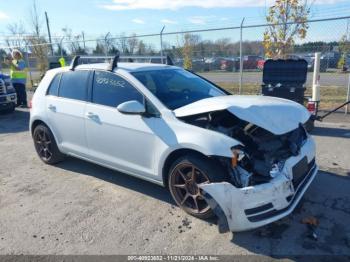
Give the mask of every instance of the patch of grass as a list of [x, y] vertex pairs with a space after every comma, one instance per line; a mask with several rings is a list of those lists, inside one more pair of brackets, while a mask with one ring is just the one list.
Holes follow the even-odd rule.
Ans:
[[[346, 101], [347, 91], [346, 87], [332, 86], [321, 86], [320, 89], [321, 96], [320, 109], [325, 110], [334, 108], [338, 106]], [[252, 84], [244, 84], [242, 87], [242, 94], [247, 95], [254, 95], [261, 94], [261, 86]], [[226, 83], [218, 82], [217, 84], [221, 87], [233, 94], [239, 94], [239, 84], [231, 83]], [[311, 87], [307, 87], [305, 92], [305, 96], [311, 96], [312, 92]]]

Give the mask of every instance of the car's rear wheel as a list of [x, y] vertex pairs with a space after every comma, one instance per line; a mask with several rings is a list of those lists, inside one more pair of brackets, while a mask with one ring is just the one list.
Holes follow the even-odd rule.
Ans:
[[65, 155], [61, 153], [58, 148], [55, 140], [53, 135], [51, 131], [46, 125], [40, 124], [39, 125], [35, 127], [33, 134], [34, 145], [37, 153], [40, 158], [44, 163], [49, 164], [55, 164], [63, 160]]
[[188, 154], [182, 157], [181, 157], [174, 162], [170, 169], [168, 180], [169, 189], [174, 200], [184, 211], [193, 216], [205, 219], [213, 216], [214, 215], [210, 207], [204, 199], [202, 190], [200, 189], [200, 185], [215, 182], [220, 182], [225, 180], [225, 173], [222, 167], [218, 164], [205, 157], [198, 154]]

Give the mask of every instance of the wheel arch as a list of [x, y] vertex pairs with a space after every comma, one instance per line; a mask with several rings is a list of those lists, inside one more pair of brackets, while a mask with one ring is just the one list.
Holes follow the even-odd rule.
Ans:
[[169, 153], [164, 162], [162, 169], [162, 179], [164, 187], [168, 188], [168, 177], [171, 165], [175, 162], [174, 161], [180, 157], [190, 153], [195, 154], [208, 159], [208, 161], [214, 161], [218, 163], [219, 165], [219, 160], [215, 157], [211, 157], [202, 153], [202, 152], [193, 149], [187, 148], [179, 148]]
[[32, 136], [34, 131], [34, 130], [38, 125], [42, 124], [48, 127], [49, 129], [49, 126], [43, 121], [39, 119], [36, 120], [35, 119], [31, 125], [30, 129]]
[[34, 131], [37, 126], [41, 124], [45, 125], [48, 129], [49, 128], [55, 140], [55, 143], [56, 141], [58, 148], [59, 146], [58, 139], [56, 135], [53, 131], [49, 124], [41, 119], [37, 119], [33, 120], [33, 121], [30, 126], [30, 130], [32, 137], [34, 132]]

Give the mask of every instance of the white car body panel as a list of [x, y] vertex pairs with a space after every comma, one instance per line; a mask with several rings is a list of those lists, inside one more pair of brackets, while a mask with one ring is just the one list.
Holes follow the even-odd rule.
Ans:
[[[130, 72], [145, 69], [145, 64], [119, 64], [115, 72], [125, 78], [145, 96], [159, 111], [160, 117], [144, 117], [140, 115], [132, 115], [122, 114], [115, 108], [79, 101], [46, 95], [47, 88], [55, 75], [59, 72], [69, 71], [68, 67], [51, 70], [47, 72], [33, 96], [30, 123], [30, 128], [36, 120], [43, 121], [52, 131], [61, 152], [159, 184], [163, 186], [163, 167], [169, 155], [178, 150], [189, 149], [207, 156], [232, 157], [231, 147], [242, 144], [241, 142], [221, 133], [189, 124], [179, 119], [179, 117], [226, 109], [237, 117], [261, 127], [277, 135], [286, 133], [297, 128], [299, 124], [307, 121], [309, 114], [305, 108], [298, 104], [287, 100], [267, 97], [247, 96], [223, 96], [204, 99], [172, 111], [166, 107], [145, 87]], [[309, 137], [307, 142], [302, 148], [299, 155], [288, 159], [282, 172], [269, 183], [253, 187], [237, 188], [228, 182], [214, 183], [202, 186], [203, 190], [211, 196], [224, 212], [230, 231], [241, 231], [267, 224], [289, 214], [292, 211], [317, 172], [317, 166], [308, 183], [304, 186], [301, 193], [291, 206], [283, 198], [295, 191], [291, 185], [291, 168], [302, 156], [307, 156], [309, 161], [314, 158], [315, 150], [313, 139]], [[260, 222], [249, 222], [244, 215], [244, 209], [256, 207], [268, 201], [272, 202], [276, 209], [282, 209], [288, 206], [288, 210], [283, 213]], [[152, 68], [158, 70], [165, 68], [177, 68], [163, 65], [147, 65], [146, 68]], [[105, 70], [106, 64], [92, 66], [91, 70]], [[82, 65], [75, 69], [90, 69], [89, 65]], [[51, 105], [56, 106], [55, 110], [47, 109]], [[91, 112], [95, 117], [87, 116]], [[61, 137], [70, 137], [68, 140]]]
[[139, 173], [141, 175], [152, 176], [156, 176], [155, 167], [155, 152], [159, 138], [153, 130], [157, 130], [157, 123], [161, 120], [158, 118], [144, 118], [139, 115], [127, 115], [121, 113], [115, 108], [88, 103], [86, 106], [86, 115], [91, 113], [95, 116], [85, 118], [86, 130], [86, 135], [89, 151], [89, 156], [95, 160], [113, 166], [117, 169], [125, 170], [127, 172]]
[[242, 96], [233, 95], [229, 96], [221, 96], [203, 99], [177, 109], [174, 112], [177, 117], [181, 117], [214, 111], [217, 111], [226, 109], [239, 118], [246, 121], [254, 124], [269, 131], [274, 134], [278, 135], [286, 133], [297, 128], [300, 123], [304, 123], [310, 118], [310, 113], [301, 105], [295, 102], [288, 100], [274, 97], [262, 96]]
[[53, 130], [55, 130], [55, 133], [57, 141], [60, 145], [61, 151], [73, 153], [78, 154], [82, 154], [87, 157], [87, 143], [85, 135], [85, 111], [86, 103], [77, 100], [61, 98], [53, 96], [48, 95], [46, 101], [47, 112], [48, 122]]

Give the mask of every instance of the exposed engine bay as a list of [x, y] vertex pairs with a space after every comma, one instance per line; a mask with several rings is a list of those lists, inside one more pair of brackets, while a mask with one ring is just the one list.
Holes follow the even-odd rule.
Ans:
[[297, 128], [285, 134], [280, 135], [276, 135], [264, 129], [246, 121], [239, 119], [227, 110], [219, 110], [221, 111], [208, 112], [189, 116], [181, 117], [182, 120], [189, 124], [222, 133], [235, 139], [241, 142], [241, 145], [232, 148], [233, 158], [220, 159], [223, 165], [227, 168], [230, 178], [230, 182], [235, 186], [239, 188], [268, 182], [277, 175], [278, 175], [283, 168], [285, 160], [292, 156], [298, 155], [300, 149], [307, 137], [306, 131], [301, 123]]

